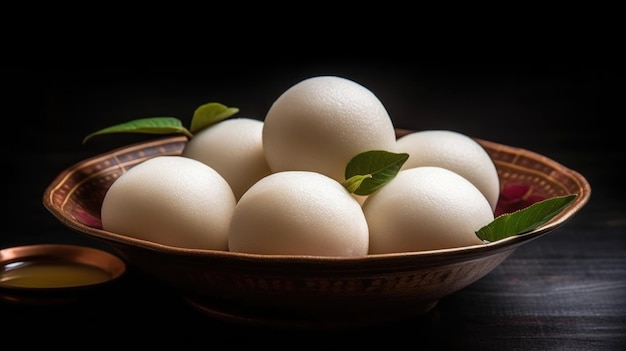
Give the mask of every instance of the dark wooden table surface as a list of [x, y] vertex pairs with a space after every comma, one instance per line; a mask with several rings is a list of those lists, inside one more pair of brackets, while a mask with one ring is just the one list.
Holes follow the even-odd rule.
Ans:
[[610, 104], [617, 95], [609, 89], [610, 73], [599, 63], [520, 62], [505, 64], [435, 64], [423, 62], [369, 62], [329, 61], [297, 65], [223, 64], [181, 67], [102, 67], [42, 69], [30, 67], [3, 67], [6, 113], [3, 117], [4, 228], [0, 237], [0, 248], [43, 243], [72, 243], [110, 249], [61, 225], [42, 205], [43, 190], [58, 173], [80, 160], [141, 139], [137, 134], [95, 139], [83, 146], [80, 141], [88, 133], [113, 124], [140, 117], [173, 116], [188, 124], [195, 107], [212, 100], [240, 108], [239, 116], [261, 119], [275, 98], [293, 84], [309, 76], [332, 74], [352, 79], [371, 89], [384, 102], [396, 127], [412, 129], [451, 129], [476, 137], [537, 151], [584, 175], [593, 188], [590, 201], [575, 217], [558, 229], [517, 249], [508, 259], [483, 279], [445, 298], [429, 314], [402, 322], [355, 329], [330, 331], [280, 330], [233, 324], [212, 318], [191, 307], [174, 291], [129, 266], [127, 274], [110, 289], [75, 302], [59, 305], [18, 304], [0, 301], [1, 335], [28, 335], [20, 342], [64, 345], [79, 344], [77, 334], [89, 339], [89, 345], [107, 344], [120, 345], [131, 340], [147, 345], [174, 342], [183, 347], [205, 342], [207, 346], [238, 345], [281, 347], [316, 347], [377, 345], [415, 349], [546, 350], [625, 350], [626, 339], [626, 221], [623, 167], [625, 160], [622, 133], [617, 125], [622, 113], [612, 115]]

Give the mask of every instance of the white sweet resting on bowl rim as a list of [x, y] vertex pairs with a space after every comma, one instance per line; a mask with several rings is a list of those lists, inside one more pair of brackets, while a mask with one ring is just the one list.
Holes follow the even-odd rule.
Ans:
[[486, 198], [471, 182], [454, 172], [441, 167], [421, 166], [400, 171], [393, 180], [366, 199], [363, 205], [363, 210], [367, 219], [370, 233], [370, 254], [376, 254], [435, 250], [483, 244], [474, 232], [493, 221], [494, 215]]
[[131, 237], [183, 248], [227, 250], [228, 228], [236, 203], [235, 197], [230, 186], [223, 177], [212, 168], [201, 162], [190, 158], [176, 155], [160, 155], [143, 161], [118, 177], [110, 186], [103, 199], [101, 211], [101, 218], [103, 229]]
[[368, 253], [369, 240], [368, 227], [365, 216], [359, 203], [340, 183], [321, 173], [309, 171], [281, 171], [265, 177], [256, 183], [244, 194], [235, 207], [228, 235], [229, 251], [261, 254], [348, 257], [363, 256]]

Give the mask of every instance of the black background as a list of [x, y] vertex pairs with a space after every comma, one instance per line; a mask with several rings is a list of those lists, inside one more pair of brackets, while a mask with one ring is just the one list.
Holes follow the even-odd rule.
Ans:
[[296, 335], [313, 344], [330, 346], [330, 339], [360, 345], [376, 340], [413, 343], [413, 349], [428, 343], [454, 349], [518, 349], [619, 350], [626, 340], [626, 304], [623, 293], [626, 283], [626, 222], [621, 171], [625, 158], [620, 123], [623, 113], [615, 109], [622, 98], [614, 87], [615, 73], [603, 58], [585, 59], [562, 56], [494, 62], [483, 61], [370, 60], [359, 58], [280, 60], [270, 63], [226, 61], [198, 66], [85, 66], [81, 68], [58, 66], [2, 66], [4, 91], [4, 228], [0, 237], [0, 248], [37, 243], [64, 242], [96, 246], [100, 244], [67, 229], [42, 207], [43, 190], [60, 171], [86, 158], [148, 137], [139, 135], [98, 136], [83, 146], [82, 138], [95, 130], [139, 117], [176, 116], [188, 127], [195, 107], [212, 100], [241, 109], [237, 116], [262, 119], [272, 103], [283, 91], [303, 79], [319, 75], [339, 75], [360, 83], [376, 94], [386, 107], [396, 127], [416, 130], [451, 129], [476, 137], [536, 151], [584, 175], [593, 187], [590, 201], [570, 222], [547, 236], [522, 247], [493, 272], [470, 287], [443, 299], [432, 313], [404, 323], [338, 332], [315, 332], [271, 330], [232, 325], [211, 319], [190, 307], [173, 292], [140, 273], [131, 271], [113, 291], [97, 300], [61, 306], [28, 306], [0, 303], [0, 318], [7, 330], [20, 331], [26, 326], [39, 332], [52, 331], [53, 341], [78, 332], [109, 341], [121, 334], [143, 340], [211, 341], [236, 344], [289, 346], [286, 337]]

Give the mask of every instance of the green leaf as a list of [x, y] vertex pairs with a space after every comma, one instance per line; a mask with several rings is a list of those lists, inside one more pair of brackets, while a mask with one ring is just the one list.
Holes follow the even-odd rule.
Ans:
[[197, 107], [192, 118], [190, 129], [191, 132], [194, 133], [229, 117], [239, 112], [239, 108], [231, 108], [216, 102], [210, 102]]
[[501, 215], [493, 221], [476, 232], [477, 236], [481, 239], [488, 242], [498, 241], [507, 237], [521, 234], [529, 232], [544, 224], [558, 214], [564, 209], [576, 198], [577, 194], [570, 194], [570, 195], [554, 197], [533, 204], [523, 209], [510, 213]]
[[368, 195], [374, 192], [383, 186], [395, 177], [409, 156], [407, 153], [396, 153], [380, 150], [374, 150], [361, 153], [357, 155], [347, 163], [345, 174], [346, 181], [343, 182], [344, 187], [352, 193], [359, 195]]
[[119, 133], [134, 133], [157, 134], [168, 134], [181, 133], [191, 138], [191, 135], [187, 129], [183, 127], [181, 122], [179, 119], [172, 117], [151, 117], [138, 119], [108, 127], [87, 135], [83, 140], [83, 144], [96, 135]]
[[372, 178], [372, 175], [368, 174], [369, 175], [358, 175], [351, 177], [343, 182], [343, 186], [349, 191], [347, 192], [353, 193], [359, 188], [364, 180]]

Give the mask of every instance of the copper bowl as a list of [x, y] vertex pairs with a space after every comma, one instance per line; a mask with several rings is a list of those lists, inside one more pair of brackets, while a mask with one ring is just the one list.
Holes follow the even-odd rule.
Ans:
[[[358, 258], [260, 255], [173, 247], [136, 239], [103, 230], [100, 221], [101, 202], [108, 188], [121, 174], [141, 162], [157, 155], [176, 155], [181, 153], [187, 139], [181, 136], [138, 143], [84, 160], [61, 172], [46, 189], [43, 198], [44, 206], [66, 226], [110, 245], [132, 266], [177, 289], [188, 302], [202, 313], [229, 321], [256, 325], [319, 328], [366, 325], [394, 321], [425, 313], [433, 308], [441, 298], [460, 290], [485, 276], [502, 262], [518, 247], [542, 236], [564, 224], [586, 204], [591, 194], [590, 185], [581, 174], [535, 152], [478, 139], [496, 162], [502, 188], [501, 196], [496, 213], [508, 212], [544, 198], [570, 194], [578, 195], [566, 209], [548, 222], [531, 232], [483, 245], [430, 251], [373, 255]], [[397, 130], [399, 136], [408, 130]]]
[[61, 244], [39, 244], [7, 248], [0, 250], [0, 299], [13, 303], [44, 304], [70, 302], [90, 295], [118, 280], [125, 272], [126, 268], [125, 263], [118, 257], [108, 252], [90, 247]]

